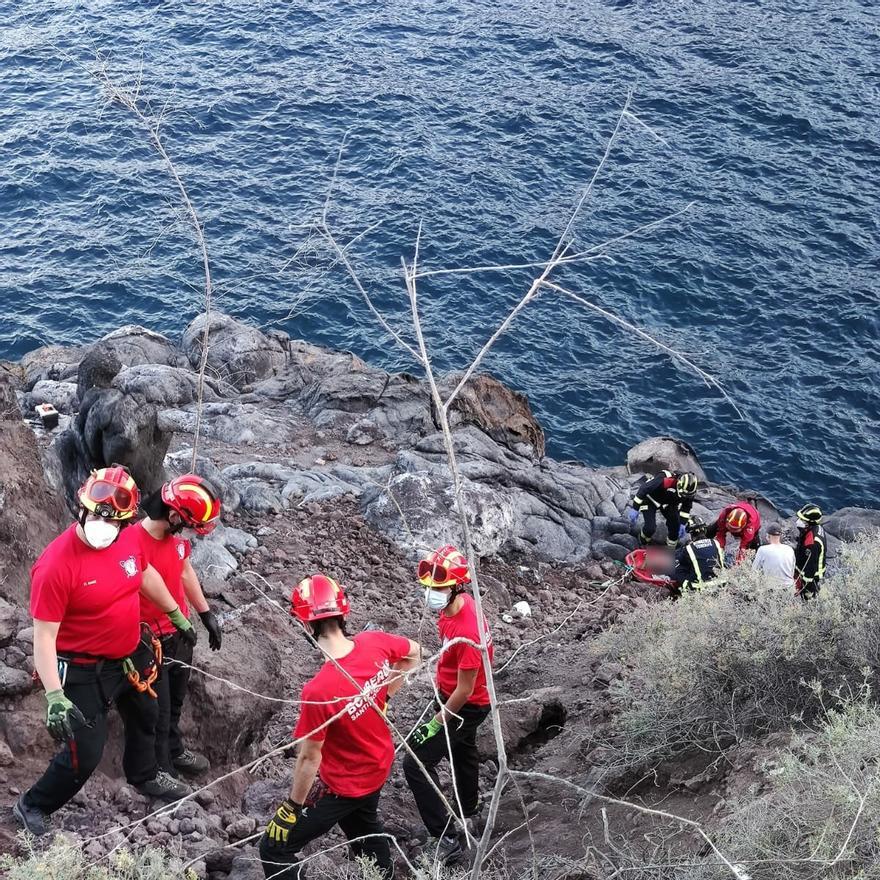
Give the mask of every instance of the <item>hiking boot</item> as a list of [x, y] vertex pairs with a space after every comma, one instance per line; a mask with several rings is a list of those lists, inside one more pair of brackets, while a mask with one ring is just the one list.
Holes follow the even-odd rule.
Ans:
[[192, 793], [192, 789], [184, 783], [176, 779], [164, 770], [160, 770], [155, 778], [134, 786], [137, 791], [145, 796], [158, 798], [169, 803], [176, 801]]
[[439, 838], [431, 838], [428, 843], [427, 852], [438, 859], [443, 865], [455, 865], [461, 861], [463, 854], [463, 849], [457, 836], [451, 835], [444, 835]]
[[172, 758], [172, 763], [176, 771], [192, 776], [202, 774], [210, 769], [210, 764], [207, 758], [203, 755], [185, 749], [180, 755]]
[[15, 803], [12, 808], [13, 814], [26, 831], [37, 837], [44, 835], [48, 829], [48, 821], [49, 817], [36, 807], [31, 806], [26, 803], [24, 794], [22, 794]]

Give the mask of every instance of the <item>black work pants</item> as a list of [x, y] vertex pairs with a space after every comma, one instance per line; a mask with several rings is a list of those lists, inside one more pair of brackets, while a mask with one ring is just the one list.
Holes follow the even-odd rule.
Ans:
[[172, 761], [184, 752], [185, 747], [179, 728], [179, 723], [183, 705], [187, 696], [190, 668], [171, 661], [176, 660], [192, 665], [193, 649], [178, 633], [162, 637], [163, 662], [160, 677], [154, 685], [158, 700], [158, 715], [155, 740], [156, 759], [160, 768], [176, 776]]
[[[462, 719], [449, 718], [445, 726], [449, 736], [449, 745], [443, 729], [420, 746], [413, 748], [414, 753], [426, 768], [435, 785], [439, 785], [436, 767], [443, 758], [451, 756], [452, 772], [465, 817], [475, 814], [479, 805], [479, 757], [476, 742], [477, 729], [489, 713], [490, 707], [466, 703], [457, 713]], [[403, 763], [404, 773], [422, 819], [430, 835], [439, 838], [446, 830], [451, 818], [446, 807], [415, 760], [407, 753]], [[455, 807], [455, 799], [451, 794], [448, 801]]]
[[[660, 509], [666, 522], [667, 528], [667, 540], [671, 542], [677, 542], [681, 523], [679, 507], [667, 506]], [[651, 505], [642, 510], [643, 522], [641, 536], [646, 542], [652, 538], [656, 530], [656, 524], [658, 508]]]
[[[277, 845], [264, 834], [260, 841], [259, 850], [265, 877], [277, 880], [305, 880], [307, 870], [300, 864], [299, 853], [307, 844], [330, 831], [337, 823], [349, 840], [371, 834], [382, 835], [385, 831], [378, 814], [380, 790], [362, 797], [343, 797], [328, 793], [319, 799], [314, 806], [307, 807], [291, 831], [287, 844]], [[390, 880], [394, 874], [388, 838], [381, 836], [358, 840], [349, 845], [353, 856], [369, 856], [374, 859], [383, 878]]]
[[[105, 661], [101, 666], [69, 664], [63, 678], [63, 693], [83, 712], [87, 725], [75, 730], [73, 743], [68, 742], [58, 751], [42, 776], [25, 794], [26, 803], [47, 814], [53, 813], [74, 797], [95, 770], [101, 758], [107, 736], [107, 715], [110, 705], [115, 703], [123, 722], [125, 742], [123, 768], [128, 782], [137, 785], [154, 778], [158, 770], [155, 756], [154, 741], [158, 702], [147, 694], [139, 694], [127, 679], [120, 660]], [[141, 646], [132, 658], [138, 670], [146, 669], [153, 651]]]

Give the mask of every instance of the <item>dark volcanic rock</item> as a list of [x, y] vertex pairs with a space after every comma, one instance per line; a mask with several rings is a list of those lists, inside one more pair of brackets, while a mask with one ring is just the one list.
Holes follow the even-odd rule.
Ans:
[[701, 482], [705, 482], [706, 475], [697, 457], [695, 450], [686, 442], [669, 437], [655, 437], [644, 440], [627, 452], [627, 467], [630, 473], [645, 473], [654, 475], [663, 470], [693, 472]]
[[823, 524], [827, 532], [840, 540], [849, 541], [860, 535], [874, 533], [880, 533], [880, 510], [854, 507], [844, 507], [826, 517]]
[[[284, 334], [266, 335], [256, 328], [218, 312], [211, 312], [209, 321], [207, 365], [212, 375], [222, 378], [237, 389], [241, 389], [277, 373], [287, 361], [287, 350], [282, 338]], [[191, 366], [197, 370], [201, 361], [206, 318], [202, 313], [187, 328], [183, 337], [182, 346]]]

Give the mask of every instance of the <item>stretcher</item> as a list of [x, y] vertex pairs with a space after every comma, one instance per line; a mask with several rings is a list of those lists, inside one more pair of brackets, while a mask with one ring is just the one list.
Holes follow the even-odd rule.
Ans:
[[625, 563], [632, 577], [641, 582], [660, 587], [672, 587], [675, 583], [671, 576], [674, 561], [671, 553], [663, 547], [648, 546], [631, 551], [625, 558]]

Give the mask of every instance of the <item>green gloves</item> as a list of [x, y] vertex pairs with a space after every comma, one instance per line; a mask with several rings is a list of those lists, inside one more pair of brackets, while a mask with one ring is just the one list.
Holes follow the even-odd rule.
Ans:
[[429, 721], [421, 725], [414, 730], [409, 739], [410, 745], [414, 747], [419, 747], [433, 737], [443, 729], [443, 725], [433, 716]]
[[74, 705], [65, 695], [62, 689], [45, 692], [48, 707], [47, 710], [46, 726], [53, 739], [60, 742], [68, 741], [74, 737], [74, 724], [78, 730], [86, 725], [86, 720], [79, 708]]
[[266, 829], [266, 834], [271, 844], [278, 846], [287, 844], [290, 832], [296, 824], [303, 810], [303, 806], [287, 799], [279, 807], [275, 815], [269, 822]]
[[174, 609], [167, 613], [167, 617], [179, 632], [183, 640], [192, 646], [196, 645], [197, 639], [197, 634], [191, 622], [182, 613], [178, 606]]

